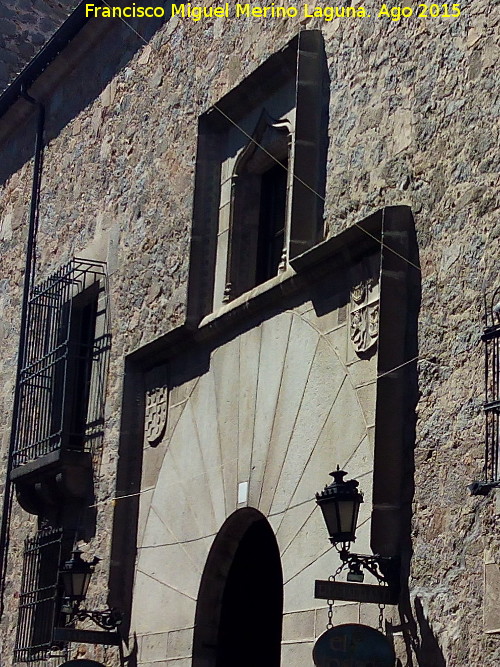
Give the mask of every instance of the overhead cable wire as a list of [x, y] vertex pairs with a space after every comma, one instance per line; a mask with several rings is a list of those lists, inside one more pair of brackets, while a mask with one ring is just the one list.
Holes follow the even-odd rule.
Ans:
[[[281, 166], [288, 173], [290, 173], [291, 177], [305, 187], [323, 202], [327, 200], [311, 186], [292, 171], [291, 168], [282, 163], [233, 119], [228, 115], [216, 104], [211, 107], [219, 112], [222, 116], [236, 128], [277, 164]], [[390, 252], [401, 259], [406, 263], [421, 272], [421, 267], [410, 260], [388, 245], [381, 239], [364, 228], [360, 223], [354, 222], [353, 225], [359, 229], [366, 235], [373, 239], [380, 245], [382, 249], [386, 248]], [[145, 45], [150, 47], [152, 52], [156, 52], [159, 56], [157, 49], [154, 49], [148, 41], [128, 22], [121, 16], [116, 18], [118, 18], [138, 36], [142, 40]], [[111, 8], [107, 2], [102, 3], [108, 7]]]

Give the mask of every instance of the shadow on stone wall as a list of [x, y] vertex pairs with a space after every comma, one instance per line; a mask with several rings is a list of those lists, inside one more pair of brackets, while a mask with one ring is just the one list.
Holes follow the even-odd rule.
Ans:
[[431, 626], [425, 615], [423, 607], [420, 598], [416, 597], [414, 601], [414, 614], [408, 599], [400, 606], [400, 611], [402, 624], [399, 629], [403, 629], [403, 636], [406, 649], [406, 659], [403, 667], [446, 667], [447, 663]]
[[429, 623], [424, 614], [424, 611], [420, 600], [417, 596], [414, 603], [416, 620], [418, 627], [420, 638], [420, 643], [416, 648], [416, 654], [419, 666], [424, 667], [445, 667], [446, 663], [443, 655], [436, 638]]
[[[142, 467], [142, 447], [144, 424], [144, 380], [142, 372], [132, 363], [126, 361], [122, 399], [120, 439], [119, 447], [120, 455], [117, 468], [116, 489], [116, 497], [122, 499], [117, 501], [114, 509], [110, 567], [108, 583], [109, 588], [108, 605], [125, 612], [124, 621], [119, 630], [127, 645], [131, 624], [132, 595], [136, 552], [136, 541]], [[134, 634], [134, 645], [128, 645], [130, 656], [127, 663], [128, 667], [134, 667], [137, 663], [137, 651], [133, 649], [136, 643]]]
[[[131, 28], [120, 20], [113, 20], [111, 27], [98, 44], [92, 43], [78, 61], [75, 67], [68, 71], [64, 59], [64, 52], [48, 69], [47, 77], [52, 77], [58, 82], [53, 85], [47, 84], [42, 77], [43, 84], [39, 81], [29, 88], [29, 94], [46, 105], [46, 123], [44, 137], [45, 145], [60, 134], [63, 128], [94, 102], [120, 71], [124, 69], [134, 56], [153, 36], [164, 22], [164, 19], [148, 19], [147, 21], [131, 20]], [[7, 179], [33, 157], [36, 110], [29, 116], [31, 105], [21, 100], [16, 103], [20, 115], [28, 114], [11, 133], [2, 147], [2, 161], [0, 167], [0, 185], [4, 184]], [[67, 48], [67, 53], [71, 54], [76, 47], [71, 43]], [[85, 44], [84, 38], [80, 35], [75, 39]], [[39, 92], [43, 86], [49, 88], [49, 92]], [[93, 39], [87, 32], [86, 40]], [[12, 118], [13, 108], [8, 113]], [[139, 35], [130, 28], [138, 31]]]
[[[406, 366], [406, 376], [407, 407], [404, 436], [406, 457], [403, 466], [403, 487], [402, 504], [403, 508], [401, 541], [402, 561], [402, 586], [399, 609], [401, 625], [392, 631], [402, 631], [405, 648], [405, 657], [399, 664], [405, 667], [446, 667], [446, 662], [429, 622], [425, 616], [421, 601], [417, 596], [412, 607], [409, 589], [413, 545], [411, 533], [412, 505], [415, 489], [414, 474], [415, 470], [414, 451], [416, 439], [416, 407], [420, 398], [418, 371], [418, 323], [421, 301], [421, 273], [410, 266], [407, 273], [408, 283], [408, 317], [407, 324], [406, 359], [414, 360]], [[414, 227], [409, 238], [407, 257], [414, 266], [420, 266], [418, 247]]]

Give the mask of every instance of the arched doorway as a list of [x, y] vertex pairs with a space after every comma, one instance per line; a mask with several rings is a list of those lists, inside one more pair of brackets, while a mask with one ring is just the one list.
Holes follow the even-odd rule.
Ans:
[[211, 548], [200, 584], [195, 623], [193, 650], [193, 667], [279, 667], [280, 661], [283, 596], [283, 580], [278, 546], [273, 532], [265, 516], [253, 508], [244, 508], [233, 513], [222, 526]]

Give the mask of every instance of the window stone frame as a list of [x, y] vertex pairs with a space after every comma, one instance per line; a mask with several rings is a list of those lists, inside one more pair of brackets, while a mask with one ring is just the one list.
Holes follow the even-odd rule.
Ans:
[[324, 202], [327, 147], [328, 80], [322, 31], [306, 30], [296, 35], [285, 47], [271, 56], [254, 71], [199, 118], [198, 139], [188, 293], [187, 324], [196, 327], [203, 317], [217, 309], [223, 303], [223, 291], [219, 286], [227, 281], [230, 248], [229, 231], [231, 212], [229, 205], [223, 214], [220, 209], [231, 202], [230, 186], [222, 192], [222, 176], [228, 181], [229, 174], [222, 174], [228, 133], [240, 124], [251, 113], [256, 113], [258, 118], [266, 107], [266, 103], [276, 92], [288, 86], [293, 89], [294, 105], [291, 114], [294, 118], [290, 149], [290, 167], [294, 176], [290, 181], [290, 191], [287, 204], [288, 225], [287, 262], [302, 254], [324, 238], [323, 206]]

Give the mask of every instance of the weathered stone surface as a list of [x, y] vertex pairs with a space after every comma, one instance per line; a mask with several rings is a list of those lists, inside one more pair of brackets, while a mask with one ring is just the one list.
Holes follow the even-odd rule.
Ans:
[[293, 643], [284, 643], [282, 646], [282, 652], [281, 657], [283, 664], [294, 664], [308, 666], [313, 666], [312, 657], [313, 642], [295, 642]]
[[[498, 78], [498, 6], [484, 1], [465, 4], [460, 20], [414, 20], [398, 24], [379, 21], [308, 20], [306, 26], [324, 29], [330, 76], [329, 138], [325, 215], [326, 230], [333, 235], [384, 205], [408, 203], [415, 214], [422, 284], [419, 320], [419, 392], [414, 460], [413, 510], [407, 617], [397, 649], [403, 664], [495, 667], [500, 661], [497, 637], [484, 634], [497, 620], [483, 622], [484, 609], [494, 610], [496, 583], [484, 585], [484, 549], [492, 555], [485, 568], [493, 575], [500, 562], [497, 513], [491, 498], [469, 497], [465, 485], [480, 477], [484, 457], [482, 321], [483, 295], [498, 286], [499, 247]], [[142, 49], [123, 25], [99, 56], [84, 53], [73, 75], [67, 75], [48, 96], [47, 138], [41, 196], [37, 272], [42, 279], [73, 255], [102, 246], [107, 250], [113, 339], [107, 395], [105, 453], [97, 476], [98, 536], [87, 549], [104, 556], [89, 594], [91, 605], [105, 604], [117, 455], [124, 355], [184, 322], [198, 116], [298, 32], [299, 21], [271, 20], [192, 22], [174, 18]], [[5, 461], [12, 404], [31, 179], [32, 117], [2, 143], [0, 234], [2, 357], [0, 366], [2, 457]], [[190, 508], [189, 480], [181, 479], [173, 457], [163, 485], [179, 484], [177, 508], [158, 489], [154, 504], [175, 533], [201, 520], [219, 526], [228, 506], [236, 508], [237, 483], [249, 479], [250, 451], [239, 430], [249, 428], [253, 413], [242, 408], [246, 418], [220, 415], [228, 436], [240, 424], [228, 448], [240, 449], [242, 457], [218, 479], [220, 494], [205, 498], [197, 516]], [[139, 573], [138, 580], [144, 599], [156, 599], [154, 609], [141, 619], [140, 633], [164, 632], [192, 623], [195, 601]], [[17, 610], [22, 540], [36, 529], [32, 519], [16, 508], [12, 525], [2, 655], [11, 655]], [[283, 368], [285, 330], [269, 355], [266, 391], [260, 390], [258, 407], [269, 419], [254, 436], [261, 442], [271, 425], [279, 391], [277, 377]], [[320, 544], [303, 538], [301, 553], [309, 549], [319, 558], [315, 566], [289, 583], [288, 611], [297, 611], [305, 590], [315, 579], [331, 572], [331, 554], [319, 555]], [[297, 508], [290, 520], [275, 521], [282, 550], [295, 540], [296, 523], [307, 527], [307, 511]], [[319, 323], [343, 361], [347, 360], [348, 331], [326, 317]], [[38, 30], [40, 3], [16, 2], [23, 23], [30, 17], [33, 44], [39, 47], [46, 37]], [[194, 421], [172, 406], [166, 439], [178, 428], [196, 445]], [[283, 665], [310, 665], [311, 643], [286, 645]], [[335, 623], [374, 619], [355, 605], [335, 606]], [[239, 371], [249, 378], [247, 402], [252, 400], [257, 374], [248, 356]], [[8, 50], [10, 28], [5, 24], [7, 78], [18, 68], [21, 57]], [[89, 647], [85, 655], [111, 664], [118, 656]], [[373, 419], [373, 397], [366, 388], [362, 400], [368, 425]], [[199, 576], [209, 547], [207, 542], [192, 558]], [[264, 479], [264, 453], [257, 451], [255, 479]], [[324, 608], [317, 611], [316, 637], [327, 622]], [[210, 386], [197, 396], [201, 410], [210, 403]], [[165, 663], [185, 667], [191, 660], [172, 655]], [[145, 491], [141, 527], [145, 526], [151, 492]], [[250, 503], [257, 505], [261, 485], [250, 485]], [[193, 387], [187, 384], [175, 390], [180, 402]], [[2, 4], [0, 17], [9, 23], [13, 15]], [[152, 478], [155, 462], [147, 461], [147, 482]], [[338, 415], [341, 426], [348, 417], [348, 409]], [[248, 341], [249, 356], [259, 343]], [[358, 367], [351, 368], [358, 386]], [[361, 536], [360, 549], [369, 547]]]
[[0, 61], [9, 65], [5, 71], [0, 70], [0, 92], [2, 92], [18, 73], [22, 70], [43, 44], [47, 42], [68, 16], [78, 3], [74, 0], [40, 0], [35, 3], [28, 2], [24, 0], [16, 0], [0, 6], [0, 33], [3, 37], [0, 47]]
[[142, 663], [152, 661], [150, 662], [155, 662], [163, 660], [167, 651], [168, 633], [159, 633], [146, 635], [139, 638], [139, 658]]
[[177, 659], [189, 657], [192, 651], [193, 629], [190, 628], [168, 633], [167, 658], [173, 658]]

